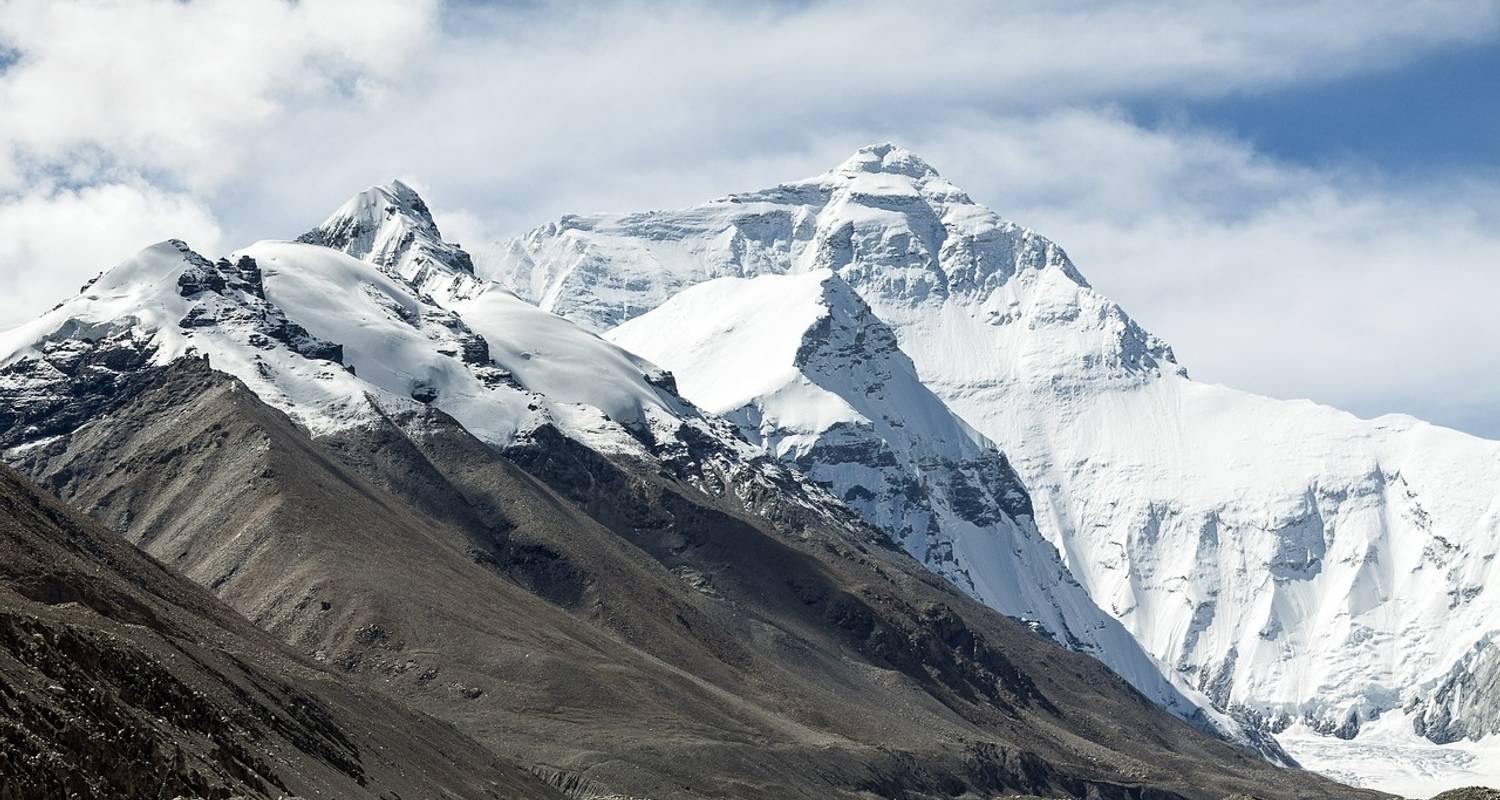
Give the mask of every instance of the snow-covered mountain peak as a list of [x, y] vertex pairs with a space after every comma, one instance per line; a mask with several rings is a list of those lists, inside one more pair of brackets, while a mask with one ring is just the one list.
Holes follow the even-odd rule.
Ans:
[[942, 217], [948, 206], [975, 206], [973, 199], [960, 188], [942, 176], [922, 158], [894, 144], [886, 143], [862, 148], [835, 168], [816, 176], [780, 186], [780, 190], [804, 191], [814, 188], [830, 193], [830, 203], [845, 202], [852, 199], [865, 206], [887, 207], [903, 202], [932, 205], [937, 216]]
[[397, 228], [441, 242], [441, 235], [426, 203], [414, 189], [400, 180], [394, 180], [389, 183], [368, 188], [352, 196], [315, 229], [333, 237], [335, 231], [342, 235], [351, 254], [361, 258], [375, 251], [377, 232]]
[[[688, 285], [716, 277], [832, 271], [853, 287], [881, 319], [898, 329], [912, 323], [930, 327], [916, 344], [930, 343], [938, 357], [957, 358], [981, 380], [1036, 380], [1055, 387], [1060, 396], [1097, 377], [1132, 385], [1165, 374], [1182, 374], [1169, 347], [1145, 331], [1117, 305], [1092, 288], [1058, 245], [978, 204], [908, 151], [887, 144], [865, 148], [838, 168], [821, 175], [672, 212], [571, 216], [477, 255], [479, 271], [540, 306], [599, 331], [645, 313]], [[910, 352], [920, 366], [925, 358]]]
[[403, 216], [412, 222], [416, 228], [438, 236], [437, 227], [425, 202], [412, 187], [398, 179], [393, 179], [390, 183], [372, 187], [355, 195], [332, 216], [344, 216], [370, 220], [382, 217]]
[[891, 143], [880, 143], [862, 147], [831, 172], [836, 173], [886, 173], [914, 178], [937, 177], [938, 172], [926, 162], [910, 151]]
[[332, 248], [369, 262], [435, 296], [468, 297], [482, 290], [484, 282], [477, 280], [471, 256], [459, 246], [444, 240], [425, 202], [414, 189], [398, 179], [388, 184], [372, 187], [353, 196], [316, 228], [299, 237], [298, 241]]
[[[847, 425], [878, 429], [883, 438], [924, 439], [931, 444], [967, 452], [979, 437], [954, 417], [921, 385], [911, 361], [899, 350], [895, 336], [848, 283], [829, 269], [800, 274], [718, 279], [686, 289], [652, 312], [609, 331], [605, 338], [673, 369], [683, 393], [706, 411], [733, 415], [753, 403], [755, 419], [774, 420], [779, 455], [791, 454], [834, 426]], [[765, 432], [750, 431], [752, 440], [765, 441]], [[677, 375], [679, 363], [692, 368]]]

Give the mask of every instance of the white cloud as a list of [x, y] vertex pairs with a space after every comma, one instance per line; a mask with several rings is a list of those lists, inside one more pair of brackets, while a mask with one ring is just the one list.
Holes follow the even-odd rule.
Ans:
[[371, 81], [391, 76], [406, 56], [423, 43], [432, 25], [432, 2], [362, 2], [357, 5], [324, 0], [304, 0], [296, 4], [267, 0], [229, 0], [74, 3], [45, 0], [7, 0], [0, 18], [0, 40], [19, 52], [19, 60], [0, 73], [0, 104], [6, 123], [0, 127], [0, 189], [35, 172], [64, 169], [75, 182], [110, 177], [110, 171], [158, 174], [202, 189], [234, 174], [239, 158], [285, 103], [317, 102], [324, 96], [359, 92]]
[[[0, 243], [0, 325], [51, 304], [48, 281], [68, 288], [152, 238], [181, 234], [212, 250], [217, 216], [226, 246], [301, 233], [358, 188], [396, 176], [417, 181], [458, 240], [515, 232], [568, 211], [670, 207], [822, 171], [867, 141], [893, 139], [912, 146], [979, 199], [1063, 242], [1094, 281], [1175, 345], [1195, 374], [1277, 395], [1309, 395], [1365, 411], [1403, 409], [1451, 419], [1500, 400], [1500, 338], [1477, 307], [1480, 290], [1494, 292], [1496, 238], [1480, 221], [1496, 217], [1495, 186], [1395, 184], [1375, 175], [1306, 169], [1270, 160], [1231, 136], [1187, 128], [1146, 131], [1109, 109], [1131, 99], [1175, 100], [1262, 92], [1395, 67], [1415, 57], [1496, 36], [1500, 7], [1488, 0], [1327, 0], [1323, 2], [988, 3], [824, 2], [756, 5], [695, 2], [528, 3], [439, 9], [431, 3], [244, 0], [80, 4], [0, 0], [0, 42], [22, 53], [0, 78], [0, 231], [26, 244]], [[1433, 381], [1469, 388], [1469, 397], [1431, 398]]]
[[179, 238], [209, 253], [220, 247], [220, 230], [210, 210], [188, 195], [162, 193], [148, 186], [113, 183], [74, 190], [42, 190], [0, 200], [0, 299], [0, 327], [18, 323], [78, 291], [82, 281], [150, 244], [169, 238]]
[[236, 0], [71, 3], [42, 0], [0, 0], [0, 44], [18, 58], [0, 69], [0, 325], [16, 321], [54, 303], [88, 277], [151, 242], [174, 235], [210, 250], [219, 246], [219, 229], [208, 206], [217, 197], [234, 195], [244, 156], [272, 131], [283, 110], [345, 96], [365, 101], [431, 38], [436, 8], [432, 2], [363, 2]]
[[[442, 42], [413, 62], [376, 110], [357, 100], [336, 100], [300, 108], [255, 155], [253, 170], [279, 176], [292, 164], [313, 170], [303, 182], [343, 193], [349, 186], [411, 172], [502, 222], [532, 220], [580, 207], [679, 204], [772, 174], [756, 167], [817, 169], [865, 136], [909, 140], [944, 120], [977, 111], [1023, 113], [1137, 96], [1180, 97], [1256, 91], [1386, 67], [1421, 53], [1494, 34], [1500, 15], [1493, 2], [1332, 2], [1310, 3], [944, 4], [826, 2], [789, 5], [673, 3], [533, 4], [453, 12]], [[295, 204], [286, 186], [266, 190]]]

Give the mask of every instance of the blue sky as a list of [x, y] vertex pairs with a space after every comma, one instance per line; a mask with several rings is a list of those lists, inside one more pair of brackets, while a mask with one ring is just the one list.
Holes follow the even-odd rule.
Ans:
[[1311, 0], [1010, 3], [819, 0], [754, 4], [634, 0], [500, 3], [164, 0], [94, 4], [9, 0], [0, 16], [0, 138], [0, 327], [28, 318], [139, 247], [172, 236], [219, 254], [257, 239], [298, 235], [362, 187], [399, 177], [420, 188], [450, 236], [466, 243], [496, 241], [569, 212], [677, 207], [824, 171], [867, 142], [894, 140], [915, 151], [980, 201], [1062, 243], [1091, 281], [1174, 347], [1194, 376], [1282, 398], [1308, 397], [1368, 416], [1400, 411], [1500, 439], [1500, 225], [1500, 4], [1493, 0]]
[[[1392, 67], [1332, 80], [1313, 79], [1267, 91], [1243, 91], [1201, 100], [1132, 101], [1128, 106], [1133, 117], [1145, 126], [1197, 126], [1224, 131], [1268, 157], [1313, 169], [1341, 169], [1362, 172], [1389, 183], [1425, 186], [1437, 178], [1500, 185], [1500, 38], [1492, 36], [1417, 56]], [[1448, 404], [1424, 402], [1416, 391], [1399, 398], [1355, 391], [1342, 398], [1341, 404], [1367, 416], [1394, 410], [1411, 413], [1492, 438], [1500, 438], [1500, 407], [1492, 393]], [[1473, 264], [1475, 274], [1500, 272], [1500, 262], [1488, 260]], [[1489, 349], [1491, 343], [1454, 338], [1451, 347]], [[1427, 386], [1434, 394], [1463, 393], [1468, 387]], [[1457, 376], [1466, 383], [1487, 384], [1488, 375]], [[1392, 337], [1401, 337], [1405, 323], [1391, 319]]]
[[1397, 176], [1432, 170], [1469, 174], [1500, 170], [1500, 40], [1493, 38], [1423, 54], [1393, 68], [1331, 81], [1284, 86], [1270, 92], [1241, 92], [1197, 102], [1132, 103], [1143, 121], [1185, 115], [1195, 123], [1229, 130], [1268, 155], [1315, 167], [1352, 163], [1376, 168]]

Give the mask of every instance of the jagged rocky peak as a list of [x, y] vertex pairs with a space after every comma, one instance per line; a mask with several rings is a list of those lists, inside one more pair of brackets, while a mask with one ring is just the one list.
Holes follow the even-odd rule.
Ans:
[[342, 205], [317, 228], [305, 235], [303, 239], [320, 238], [316, 243], [344, 250], [357, 257], [362, 257], [377, 250], [376, 242], [377, 234], [395, 225], [414, 234], [424, 234], [440, 241], [441, 235], [426, 203], [413, 188], [398, 179], [387, 184], [371, 187], [356, 194]]
[[445, 241], [426, 203], [414, 189], [399, 179], [388, 184], [372, 187], [353, 196], [316, 228], [299, 237], [298, 241], [332, 248], [375, 264], [388, 273], [409, 282], [419, 290], [440, 298], [469, 297], [482, 290], [484, 283], [476, 279], [472, 258], [458, 244]]

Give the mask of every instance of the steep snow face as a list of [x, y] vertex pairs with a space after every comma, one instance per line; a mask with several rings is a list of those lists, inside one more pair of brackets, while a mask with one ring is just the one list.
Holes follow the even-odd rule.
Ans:
[[[1054, 568], [1029, 577], [1013, 567], [1013, 555], [1032, 532], [1030, 500], [1002, 455], [949, 411], [920, 381], [889, 328], [879, 321], [848, 284], [828, 270], [801, 275], [717, 279], [683, 291], [657, 309], [607, 332], [606, 338], [671, 370], [683, 395], [702, 408], [735, 421], [746, 436], [825, 485], [924, 562], [976, 597], [1005, 605], [1006, 613], [1040, 623], [1065, 643], [1075, 636], [1048, 593], [1064, 571]], [[986, 566], [998, 553], [1003, 563]]]
[[389, 184], [370, 188], [352, 197], [319, 226], [300, 237], [297, 241], [329, 247], [377, 265], [392, 275], [409, 283], [417, 290], [437, 297], [467, 298], [483, 290], [485, 282], [476, 279], [470, 256], [458, 246], [444, 241], [424, 201], [413, 189], [398, 180]]
[[924, 384], [969, 424], [1000, 445], [1029, 488], [1038, 525], [1097, 603], [1117, 618], [1156, 656], [1173, 665], [1222, 705], [1262, 715], [1274, 730], [1303, 718], [1316, 729], [1350, 736], [1362, 722], [1420, 700], [1500, 619], [1500, 445], [1402, 417], [1365, 420], [1314, 403], [1277, 401], [1190, 380], [1169, 349], [1085, 281], [1058, 246], [999, 218], [901, 148], [883, 145], [864, 149], [830, 173], [673, 212], [568, 217], [480, 255], [478, 269], [549, 309], [601, 330], [646, 312], [686, 286], [717, 277], [832, 270], [849, 283], [893, 331]]
[[656, 366], [602, 340], [599, 336], [522, 300], [502, 288], [493, 285], [473, 297], [451, 301], [447, 307], [470, 328], [490, 343], [489, 355], [527, 389], [552, 401], [554, 416], [567, 412], [568, 428], [581, 429], [618, 424], [637, 432], [699, 415], [675, 394], [671, 376]]
[[[1280, 723], [1303, 717], [1316, 729], [1350, 736], [1366, 721], [1411, 702], [1497, 624], [1496, 568], [1500, 447], [1402, 417], [1366, 421], [1314, 403], [1276, 401], [1169, 375], [1140, 386], [1077, 398], [1042, 390], [1023, 396], [971, 390], [956, 407], [1023, 454], [1033, 497], [1041, 497], [1070, 561], [1097, 601], [1122, 619], [1149, 648], [1187, 673], [1222, 704], [1242, 704]], [[1008, 418], [985, 409], [986, 397], [1008, 400], [1026, 419]]]
[[1030, 622], [1063, 644], [1095, 655], [1157, 702], [1187, 718], [1202, 717], [1210, 703], [1146, 654], [1118, 622], [1101, 611], [1064, 567], [1055, 548], [1037, 532], [1025, 489], [998, 449], [959, 419], [920, 382], [912, 362], [897, 346], [895, 335], [843, 279], [826, 269], [805, 274], [716, 279], [682, 291], [656, 309], [608, 331], [605, 337], [673, 371], [683, 395], [704, 409], [736, 421], [745, 435], [826, 487], [937, 573], [996, 610]]

